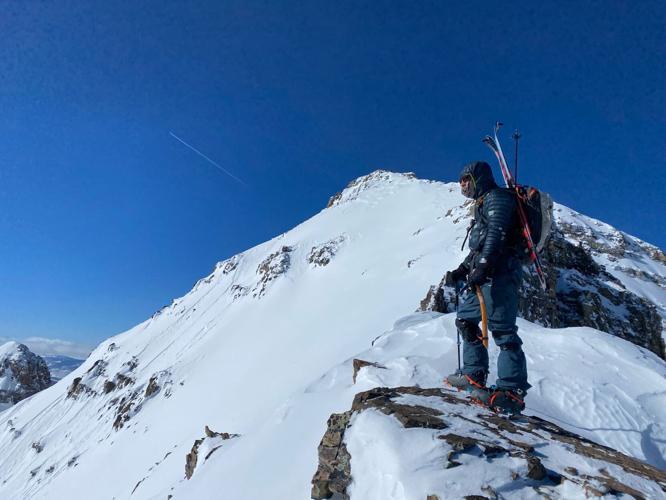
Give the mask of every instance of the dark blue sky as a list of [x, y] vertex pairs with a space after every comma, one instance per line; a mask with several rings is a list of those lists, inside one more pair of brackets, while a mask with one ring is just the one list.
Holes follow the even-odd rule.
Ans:
[[[416, 172], [419, 177], [451, 181], [466, 161], [492, 158], [480, 141], [498, 118], [506, 122], [505, 149], [511, 150], [510, 131], [521, 128], [521, 180], [541, 186], [558, 201], [665, 248], [666, 176], [666, 7], [664, 2], [175, 2], [57, 1], [3, 3], [0, 23], [0, 337], [48, 336], [93, 344], [144, 319], [210, 271], [215, 262], [279, 234], [319, 211], [349, 180], [379, 168]], [[236, 182], [173, 138], [172, 131], [245, 182]]]

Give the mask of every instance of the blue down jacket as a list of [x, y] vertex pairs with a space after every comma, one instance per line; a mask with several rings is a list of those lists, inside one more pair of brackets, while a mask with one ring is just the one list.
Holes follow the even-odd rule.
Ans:
[[473, 197], [475, 201], [474, 216], [469, 235], [469, 245], [470, 252], [463, 263], [471, 270], [480, 263], [487, 262], [489, 266], [491, 276], [508, 267], [515, 267], [515, 263], [507, 262], [518, 255], [519, 229], [516, 196], [509, 189], [501, 188], [495, 182], [489, 163], [477, 161], [466, 165], [461, 172], [461, 178], [467, 175], [471, 176], [474, 188]]

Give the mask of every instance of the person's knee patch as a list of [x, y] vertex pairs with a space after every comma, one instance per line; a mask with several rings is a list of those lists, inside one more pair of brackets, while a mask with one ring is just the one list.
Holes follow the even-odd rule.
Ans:
[[466, 320], [457, 318], [455, 323], [462, 337], [466, 342], [473, 343], [480, 342], [481, 338], [481, 332], [477, 324]]

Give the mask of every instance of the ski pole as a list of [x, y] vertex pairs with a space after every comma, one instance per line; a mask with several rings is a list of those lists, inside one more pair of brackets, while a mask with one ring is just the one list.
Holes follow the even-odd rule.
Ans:
[[[457, 336], [457, 345], [458, 367], [458, 373], [461, 373], [461, 365], [460, 344], [461, 346], [460, 332], [458, 328], [456, 328]], [[459, 302], [459, 296], [458, 285], [456, 282], [455, 287], [455, 302], [456, 318], [458, 314]]]
[[521, 135], [517, 129], [516, 129], [513, 135], [513, 137], [515, 141], [515, 156], [514, 177], [514, 183], [517, 184], [518, 162], [518, 142], [521, 137]]
[[488, 341], [487, 318], [487, 312], [484, 298], [480, 288], [477, 284], [476, 289], [476, 294], [479, 301], [480, 305], [482, 324], [482, 342], [485, 348], [488, 349]]

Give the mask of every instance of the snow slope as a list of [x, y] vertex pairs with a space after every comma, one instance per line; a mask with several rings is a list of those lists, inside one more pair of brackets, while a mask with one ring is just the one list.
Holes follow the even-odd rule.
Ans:
[[[443, 375], [455, 369], [455, 334], [452, 317], [427, 313], [412, 315], [426, 291], [461, 260], [468, 211], [456, 185], [417, 180], [410, 175], [377, 172], [356, 181], [327, 208], [287, 233], [218, 264], [212, 274], [198, 282], [192, 291], [139, 325], [102, 343], [80, 367], [57, 384], [0, 414], [0, 498], [167, 498], [225, 498], [235, 500], [264, 498], [309, 499], [310, 480], [317, 466], [317, 446], [332, 412], [347, 410], [355, 392], [371, 386], [412, 383], [438, 385]], [[666, 371], [662, 360], [620, 339], [588, 329], [549, 330], [522, 322], [533, 390], [528, 397], [528, 407], [592, 439], [664, 467]], [[225, 441], [206, 461], [200, 458], [191, 480], [184, 479], [186, 456], [207, 425], [215, 431], [241, 435]], [[357, 357], [381, 361], [389, 370], [362, 370], [356, 386], [351, 384], [351, 359]]]

